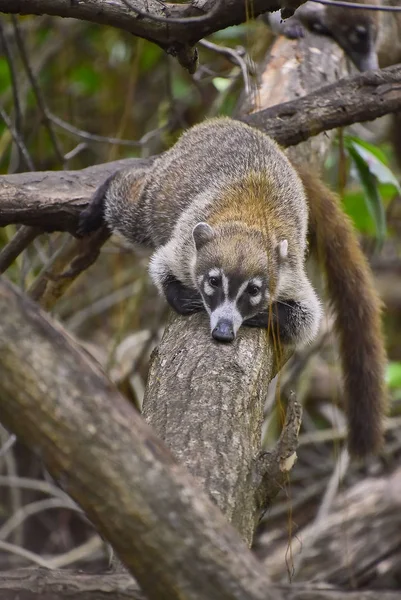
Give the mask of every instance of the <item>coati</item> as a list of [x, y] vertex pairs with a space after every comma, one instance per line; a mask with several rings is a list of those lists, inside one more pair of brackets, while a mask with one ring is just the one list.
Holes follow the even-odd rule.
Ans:
[[213, 339], [231, 343], [241, 325], [268, 328], [284, 343], [298, 346], [312, 341], [317, 334], [322, 315], [321, 304], [305, 272], [308, 223], [311, 249], [322, 259], [327, 278], [328, 291], [336, 312], [336, 330], [339, 335], [349, 424], [349, 450], [353, 456], [364, 456], [377, 450], [381, 442], [381, 425], [384, 408], [384, 381], [383, 372], [385, 357], [380, 321], [380, 304], [368, 266], [349, 221], [339, 206], [337, 197], [303, 167], [292, 164], [277, 144], [264, 133], [227, 117], [209, 120], [188, 130], [169, 151], [157, 158], [148, 170], [120, 172], [108, 179], [95, 194], [88, 208], [82, 212], [78, 233], [84, 235], [99, 227], [103, 221], [130, 241], [147, 245], [155, 250], [150, 263], [150, 274], [156, 285], [176, 312], [186, 315], [203, 310], [208, 314]]
[[[322, 33], [333, 37], [351, 59], [360, 71], [381, 68], [395, 64], [401, 61], [401, 12], [390, 12], [375, 10], [350, 8], [332, 5], [321, 5], [314, 2], [306, 2], [297, 9], [293, 17], [282, 21], [278, 12], [270, 14], [267, 19], [274, 31], [281, 33], [290, 38], [297, 38], [303, 36], [303, 26], [318, 33]], [[358, 0], [358, 3], [380, 6], [391, 6], [400, 7], [400, 0]], [[349, 2], [353, 0], [344, 0]]]

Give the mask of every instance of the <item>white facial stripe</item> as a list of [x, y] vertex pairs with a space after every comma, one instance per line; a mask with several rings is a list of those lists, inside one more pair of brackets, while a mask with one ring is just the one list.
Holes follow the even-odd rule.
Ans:
[[238, 300], [243, 293], [247, 287], [249, 283], [249, 280], [247, 280], [240, 285], [242, 286], [240, 286], [235, 299], [235, 303]]
[[210, 313], [210, 318], [211, 332], [216, 327], [219, 321], [224, 319], [232, 322], [234, 334], [236, 334], [243, 321], [243, 319], [236, 306], [235, 302], [226, 300], [226, 301], [219, 305], [214, 311]]
[[260, 292], [259, 294], [255, 296], [251, 296], [250, 299], [250, 304], [253, 306], [255, 306], [260, 303], [262, 296], [262, 295]]
[[224, 294], [226, 299], [228, 299], [229, 289], [229, 283], [228, 279], [224, 273], [223, 272], [221, 273], [222, 279], [223, 288]]

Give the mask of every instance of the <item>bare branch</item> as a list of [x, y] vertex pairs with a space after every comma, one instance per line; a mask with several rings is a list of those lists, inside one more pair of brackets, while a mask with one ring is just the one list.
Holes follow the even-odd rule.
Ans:
[[37, 228], [26, 226], [21, 226], [12, 239], [0, 252], [0, 274], [7, 270], [14, 261], [42, 231]]
[[[197, 0], [184, 4], [166, 4], [153, 0], [121, 0], [114, 2], [107, 0], [87, 0], [83, 2], [73, 2], [67, 0], [0, 0], [0, 12], [16, 14], [47, 14], [55, 16], [75, 18], [119, 28], [156, 43], [172, 54], [177, 55], [184, 49], [195, 45], [199, 40], [216, 31], [244, 22], [248, 18], [246, 3], [242, 0]], [[265, 12], [277, 10], [283, 7], [289, 17], [304, 0], [255, 0], [252, 4], [252, 13], [254, 17]]]
[[285, 147], [295, 145], [325, 131], [359, 122], [371, 121], [383, 115], [401, 110], [401, 64], [380, 70], [365, 72], [321, 88], [307, 96], [277, 105], [250, 115], [242, 120], [265, 131]]
[[[18, 291], [3, 282], [0, 287], [0, 420], [28, 445], [38, 450], [50, 472], [82, 507], [97, 528], [113, 545], [121, 559], [137, 578], [149, 599], [178, 598], [184, 597], [209, 600], [216, 596], [225, 600], [248, 598], [257, 600], [280, 599], [280, 593], [271, 594], [265, 573], [219, 510], [189, 476], [183, 467], [177, 465], [168, 451], [127, 401], [117, 393], [101, 370], [75, 342]], [[253, 336], [254, 344], [260, 344], [261, 334]], [[222, 351], [219, 347], [215, 351], [214, 363]], [[211, 348], [207, 347], [204, 354], [212, 355]], [[175, 321], [185, 325], [185, 318]]]
[[[397, 65], [382, 70], [360, 74], [321, 88], [302, 98], [258, 111], [243, 118], [248, 124], [261, 128], [284, 146], [290, 146], [324, 131], [348, 124], [373, 119], [393, 111], [401, 110], [401, 66]], [[149, 159], [126, 159], [92, 167], [78, 171], [47, 172], [28, 174], [7, 175], [0, 177], [0, 226], [17, 223], [40, 227], [47, 231], [60, 230], [75, 233], [79, 214], [86, 205], [95, 188], [110, 175], [120, 168], [142, 168], [150, 164], [155, 157]]]

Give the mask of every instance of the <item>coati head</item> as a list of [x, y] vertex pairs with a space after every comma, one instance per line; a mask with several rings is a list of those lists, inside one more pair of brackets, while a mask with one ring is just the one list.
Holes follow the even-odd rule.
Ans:
[[194, 281], [201, 296], [206, 310], [210, 317], [211, 332], [214, 339], [224, 342], [230, 342], [234, 339], [239, 328], [243, 322], [268, 309], [277, 287], [279, 266], [286, 261], [288, 246], [287, 240], [280, 241], [272, 251], [267, 247], [265, 238], [260, 231], [246, 228], [237, 223], [215, 229], [205, 222], [200, 222], [194, 228], [192, 233], [196, 251], [193, 268]]
[[[325, 9], [324, 23], [331, 35], [355, 64], [360, 71], [365, 71], [379, 68], [376, 44], [380, 25], [379, 21], [380, 17], [379, 11], [356, 9], [327, 5]], [[380, 5], [381, 0], [369, 0], [370, 4]]]

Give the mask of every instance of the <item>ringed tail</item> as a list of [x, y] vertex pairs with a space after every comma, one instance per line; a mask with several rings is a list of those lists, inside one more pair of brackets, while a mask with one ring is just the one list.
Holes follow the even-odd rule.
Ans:
[[348, 450], [353, 457], [362, 458], [378, 451], [382, 445], [383, 431], [383, 419], [386, 407], [384, 371], [386, 358], [381, 322], [381, 301], [376, 291], [372, 273], [360, 246], [352, 224], [341, 208], [338, 196], [328, 189], [323, 182], [297, 166], [298, 171], [304, 185], [309, 205], [309, 232], [313, 249], [319, 261], [323, 262], [329, 298], [335, 309], [335, 328], [339, 341], [343, 375], [348, 427]]

